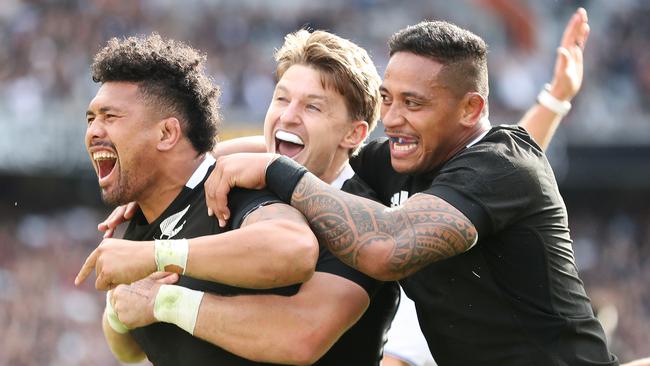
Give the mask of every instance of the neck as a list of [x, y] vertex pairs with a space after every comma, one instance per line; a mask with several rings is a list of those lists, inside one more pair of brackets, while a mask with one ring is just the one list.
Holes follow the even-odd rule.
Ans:
[[165, 164], [152, 181], [152, 185], [148, 191], [137, 202], [145, 217], [148, 223], [155, 221], [173, 201], [181, 191], [194, 172], [203, 161], [205, 157], [205, 153], [196, 157], [196, 153], [192, 148], [191, 152], [184, 154], [174, 154], [174, 156], [166, 156], [162, 157], [161, 161], [165, 161]]
[[349, 150], [339, 149], [336, 153], [329, 166], [329, 168], [322, 174], [318, 177], [327, 184], [331, 184], [335, 180], [336, 180], [348, 163], [349, 159]]
[[476, 139], [482, 134], [490, 129], [490, 124], [488, 120], [484, 118], [477, 123], [475, 127], [465, 132], [458, 141], [454, 149], [452, 149], [443, 161], [446, 161], [450, 159], [458, 153], [467, 147], [467, 145]]

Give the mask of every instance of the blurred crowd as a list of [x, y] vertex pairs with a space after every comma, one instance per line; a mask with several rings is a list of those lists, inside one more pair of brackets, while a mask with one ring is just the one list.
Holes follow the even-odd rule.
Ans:
[[[95, 224], [106, 215], [106, 210], [77, 207], [44, 214], [12, 215], [10, 211], [2, 214], [4, 218], [0, 223], [0, 328], [0, 365], [22, 366], [43, 365], [117, 365], [105, 343], [101, 331], [100, 319], [104, 304], [104, 294], [94, 291], [94, 275], [80, 288], [74, 287], [73, 280], [84, 259], [101, 240]], [[627, 361], [647, 355], [650, 336], [650, 265], [650, 209], [627, 211], [604, 207], [595, 212], [589, 206], [569, 206], [575, 256], [589, 295], [607, 332], [612, 351], [622, 360]]]
[[[284, 34], [303, 27], [326, 29], [352, 39], [367, 48], [381, 72], [387, 61], [386, 39], [396, 30], [424, 19], [446, 19], [473, 30], [485, 38], [489, 45], [492, 80], [491, 115], [494, 123], [511, 123], [518, 120], [522, 113], [534, 100], [543, 83], [549, 80], [557, 46], [564, 24], [578, 5], [588, 9], [592, 31], [586, 54], [586, 81], [565, 129], [571, 142], [586, 144], [649, 144], [650, 126], [647, 122], [650, 112], [650, 24], [645, 20], [650, 14], [650, 2], [639, 0], [604, 1], [572, 0], [549, 2], [525, 0], [412, 0], [407, 3], [384, 0], [336, 0], [324, 2], [293, 0], [189, 0], [180, 5], [172, 0], [119, 1], [115, 0], [6, 0], [0, 8], [0, 126], [7, 132], [0, 137], [0, 170], [20, 171], [47, 169], [59, 173], [73, 171], [85, 162], [80, 159], [83, 115], [89, 99], [96, 87], [90, 80], [88, 67], [91, 58], [109, 38], [155, 32], [187, 42], [207, 53], [210, 73], [223, 89], [222, 101], [226, 132], [259, 129], [274, 84], [272, 51], [282, 43]], [[30, 136], [33, 143], [25, 147], [23, 136]], [[17, 158], [10, 159], [10, 153], [20, 151]]]

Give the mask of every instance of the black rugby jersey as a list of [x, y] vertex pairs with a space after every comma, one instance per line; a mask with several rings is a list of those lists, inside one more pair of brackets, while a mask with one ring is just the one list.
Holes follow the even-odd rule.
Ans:
[[[220, 228], [216, 219], [207, 215], [207, 207], [205, 202], [204, 183], [212, 169], [210, 165], [211, 160], [206, 159], [193, 175], [176, 198], [157, 220], [149, 224], [139, 210], [131, 221], [124, 235], [124, 239], [143, 241], [158, 239], [175, 239], [196, 237], [224, 232], [239, 227], [245, 215], [261, 205], [278, 202], [277, 198], [268, 191], [259, 191], [236, 189], [229, 194], [229, 205], [232, 215], [228, 228]], [[161, 322], [144, 327], [131, 330], [131, 334], [153, 364], [159, 366], [198, 365], [242, 366], [266, 364], [247, 360], [191, 335], [175, 325]], [[296, 293], [300, 285], [264, 290], [238, 288], [218, 283], [195, 279], [181, 275], [177, 285], [220, 295], [257, 294], [274, 294], [288, 296]]]
[[[146, 240], [176, 238], [188, 238], [219, 233], [239, 227], [245, 215], [261, 205], [280, 201], [269, 192], [235, 189], [230, 193], [228, 202], [232, 216], [228, 228], [220, 228], [216, 219], [208, 217], [203, 185], [212, 168], [204, 164], [193, 176], [178, 196], [156, 221], [149, 225], [139, 210], [125, 232], [125, 239], [136, 240]], [[331, 273], [355, 282], [367, 291], [372, 303], [358, 322], [349, 329], [315, 365], [324, 366], [350, 365], [367, 366], [379, 365], [384, 338], [396, 309], [399, 293], [396, 283], [385, 285], [344, 264], [326, 249], [321, 247], [315, 271]], [[193, 336], [172, 324], [164, 323], [155, 323], [146, 327], [132, 330], [131, 333], [154, 365], [269, 365], [265, 363], [249, 361]], [[298, 292], [300, 285], [266, 290], [243, 289], [217, 283], [181, 276], [178, 285], [202, 291], [229, 296], [243, 294], [275, 294], [289, 296]], [[349, 189], [361, 194], [361, 184]], [[364, 191], [366, 196], [371, 192]]]
[[419, 322], [433, 356], [439, 365], [618, 365], [617, 359], [608, 351], [602, 327], [595, 317], [576, 268], [569, 234], [567, 213], [551, 168], [539, 147], [522, 128], [511, 126], [494, 127], [478, 142], [464, 149], [432, 172], [413, 175], [399, 174], [391, 167], [388, 141], [384, 139], [368, 144], [351, 163], [357, 175], [352, 179], [365, 181], [377, 194], [380, 201], [389, 207], [399, 205], [415, 193], [428, 193], [443, 199], [461, 211], [478, 229], [478, 243], [465, 253], [431, 264], [400, 282], [406, 293], [416, 304]]

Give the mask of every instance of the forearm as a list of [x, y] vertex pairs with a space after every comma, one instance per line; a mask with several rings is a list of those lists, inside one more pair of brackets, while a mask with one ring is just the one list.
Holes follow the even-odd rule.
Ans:
[[342, 192], [327, 185], [311, 174], [305, 174], [292, 193], [292, 205], [305, 215], [314, 233], [322, 244], [327, 245], [328, 249], [345, 263], [371, 276], [381, 280], [395, 280], [405, 277], [432, 262], [447, 258], [463, 252], [473, 245], [477, 235], [475, 229], [460, 212], [439, 198], [429, 195], [417, 195], [409, 199], [407, 204], [396, 209], [390, 209], [376, 202]]
[[528, 132], [544, 151], [547, 149], [563, 117], [547, 108], [539, 104], [535, 104], [529, 109], [519, 122], [519, 126], [525, 128]]
[[318, 254], [318, 242], [306, 224], [301, 225], [285, 220], [269, 220], [257, 222], [225, 233], [189, 239], [189, 250], [185, 275], [244, 288], [274, 288], [304, 282], [310, 278], [313, 273]]
[[205, 294], [202, 302], [194, 331], [194, 335], [240, 356], [261, 362], [297, 364], [312, 364], [322, 357], [348, 328], [358, 320], [368, 306], [369, 300], [366, 292], [357, 285], [336, 275], [319, 272], [295, 295], [290, 297], [271, 295], [250, 295], [230, 297], [223, 297]]
[[142, 361], [146, 356], [140, 347], [130, 334], [129, 332], [121, 334], [113, 330], [108, 323], [106, 317], [106, 313], [102, 317], [102, 328], [105, 338], [110, 349], [113, 354], [120, 362], [127, 363], [136, 363]]
[[216, 158], [230, 154], [244, 152], [257, 152], [261, 153], [266, 152], [266, 147], [264, 139], [264, 136], [247, 136], [218, 142], [212, 152], [212, 155]]

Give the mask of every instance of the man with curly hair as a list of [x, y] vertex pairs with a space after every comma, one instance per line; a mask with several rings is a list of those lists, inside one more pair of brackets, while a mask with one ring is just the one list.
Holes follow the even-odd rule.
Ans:
[[[218, 120], [218, 89], [204, 73], [204, 56], [185, 44], [162, 38], [155, 34], [147, 37], [111, 40], [96, 56], [92, 68], [92, 78], [102, 84], [88, 108], [85, 143], [97, 175], [102, 197], [107, 204], [115, 205], [135, 201], [140, 205], [124, 236], [127, 240], [107, 239], [89, 256], [78, 279], [78, 283], [95, 267], [97, 274], [96, 288], [109, 289], [102, 330], [113, 353], [121, 362], [137, 362], [146, 357], [156, 365], [254, 365], [259, 363], [247, 360], [201, 339], [211, 327], [210, 317], [198, 312], [205, 293], [228, 295], [264, 293], [287, 296], [296, 293], [303, 282], [312, 276], [319, 246], [302, 215], [269, 193], [241, 190], [229, 196], [237, 205], [237, 219], [227, 228], [219, 228], [215, 220], [207, 215], [203, 184], [214, 165], [214, 160], [208, 152], [214, 147]], [[293, 242], [296, 248], [288, 250], [274, 244], [280, 240]], [[192, 251], [188, 253], [189, 238], [192, 238]]]

